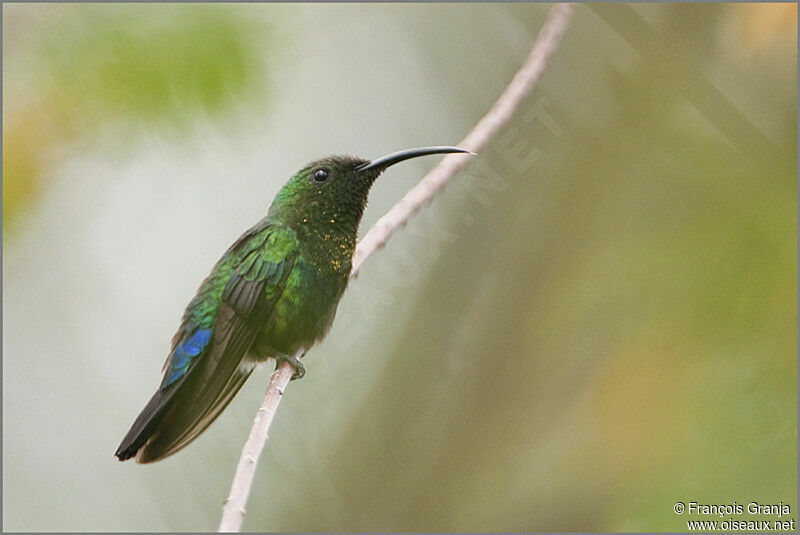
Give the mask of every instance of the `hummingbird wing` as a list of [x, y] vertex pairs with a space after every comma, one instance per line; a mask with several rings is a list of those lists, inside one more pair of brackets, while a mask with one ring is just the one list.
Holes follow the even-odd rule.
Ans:
[[144, 463], [159, 460], [176, 452], [187, 445], [206, 429], [228, 404], [252, 372], [253, 364], [245, 361], [244, 357], [259, 331], [270, 318], [275, 304], [284, 290], [296, 256], [296, 240], [292, 231], [284, 227], [262, 222], [235, 242], [203, 284], [185, 314], [182, 324], [173, 340], [173, 347], [165, 365], [164, 377], [158, 390], [138, 418], [116, 452], [121, 461], [136, 455], [136, 461]]

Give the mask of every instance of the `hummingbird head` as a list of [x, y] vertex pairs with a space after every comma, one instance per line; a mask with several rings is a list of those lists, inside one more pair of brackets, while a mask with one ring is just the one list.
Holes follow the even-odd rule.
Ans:
[[293, 176], [276, 196], [270, 209], [270, 216], [288, 225], [301, 235], [319, 240], [344, 240], [354, 246], [359, 224], [365, 208], [370, 188], [381, 173], [394, 164], [408, 159], [432, 154], [463, 153], [471, 152], [457, 147], [437, 146], [412, 149], [392, 153], [372, 161], [348, 155], [333, 155], [311, 162]]

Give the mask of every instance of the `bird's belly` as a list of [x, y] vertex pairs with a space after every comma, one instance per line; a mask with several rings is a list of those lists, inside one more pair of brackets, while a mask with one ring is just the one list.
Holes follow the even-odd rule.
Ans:
[[316, 268], [298, 260], [288, 280], [281, 297], [277, 300], [268, 320], [262, 327], [250, 351], [250, 356], [257, 361], [263, 361], [278, 353], [292, 355], [302, 348], [308, 349], [326, 335], [333, 321], [338, 303], [346, 284], [347, 278], [340, 284], [333, 284], [318, 275]]

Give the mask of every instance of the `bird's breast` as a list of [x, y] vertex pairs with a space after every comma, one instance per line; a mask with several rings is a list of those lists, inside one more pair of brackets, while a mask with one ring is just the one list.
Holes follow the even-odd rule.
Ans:
[[286, 282], [285, 288], [276, 302], [272, 312], [260, 331], [251, 353], [265, 359], [276, 353], [293, 354], [301, 348], [309, 348], [326, 335], [333, 321], [338, 303], [346, 286], [348, 277], [323, 269], [299, 256]]

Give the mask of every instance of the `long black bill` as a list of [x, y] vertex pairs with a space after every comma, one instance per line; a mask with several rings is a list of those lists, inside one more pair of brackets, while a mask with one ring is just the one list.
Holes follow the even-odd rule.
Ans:
[[471, 153], [471, 151], [451, 146], [435, 146], [431, 147], [424, 147], [405, 150], [389, 154], [375, 160], [367, 163], [356, 169], [358, 171], [364, 171], [377, 168], [383, 169], [400, 162], [409, 159], [434, 154], [461, 153]]

